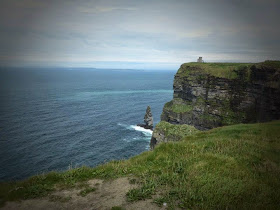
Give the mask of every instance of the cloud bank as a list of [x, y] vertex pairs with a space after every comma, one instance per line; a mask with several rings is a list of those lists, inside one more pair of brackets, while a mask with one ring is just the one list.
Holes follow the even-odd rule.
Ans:
[[221, 0], [206, 1], [198, 0], [155, 0], [151, 1], [145, 0], [141, 1], [121, 0], [90, 1], [86, 0], [79, 1], [69, 0], [2, 0], [0, 10], [0, 64], [4, 65], [35, 66], [82, 66], [104, 68], [129, 68], [144, 68], [175, 69], [183, 62], [195, 61], [198, 56], [202, 56], [206, 61], [249, 62], [257, 62], [269, 59], [280, 59], [280, 12], [280, 2], [271, 0], [266, 1], [258, 0], [231, 1]]

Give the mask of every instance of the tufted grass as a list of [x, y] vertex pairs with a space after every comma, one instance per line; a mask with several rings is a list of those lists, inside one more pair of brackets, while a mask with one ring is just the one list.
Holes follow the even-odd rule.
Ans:
[[45, 196], [58, 189], [76, 186], [80, 183], [94, 178], [111, 179], [124, 176], [136, 178], [139, 187], [128, 192], [127, 197], [128, 201], [144, 200], [148, 198], [154, 198], [154, 202], [161, 206], [165, 202], [170, 209], [177, 207], [187, 209], [234, 209], [238, 208], [247, 209], [279, 209], [280, 191], [280, 121], [254, 124], [241, 124], [216, 128], [208, 131], [198, 132], [190, 136], [185, 136], [182, 141], [159, 144], [154, 151], [148, 151], [124, 161], [113, 161], [95, 168], [83, 167], [69, 170], [61, 173], [55, 172], [32, 177], [26, 180], [0, 184], [0, 197], [2, 205], [7, 201], [35, 198]]
[[183, 139], [184, 137], [192, 135], [199, 132], [196, 128], [190, 125], [185, 125], [187, 124], [181, 125], [177, 125], [171, 124], [167, 122], [163, 121], [162, 121], [158, 123], [155, 129], [155, 131], [160, 131], [160, 133], [163, 133], [166, 138], [170, 139], [170, 141], [178, 141]]
[[268, 60], [263, 62], [257, 63], [200, 63], [194, 62], [186, 63], [182, 64], [177, 73], [176, 76], [182, 77], [189, 76], [190, 72], [198, 71], [202, 73], [208, 74], [212, 76], [221, 78], [230, 79], [237, 79], [238, 77], [237, 71], [241, 71], [245, 74], [243, 79], [249, 79], [250, 75], [250, 68], [254, 65], [255, 65], [259, 68], [264, 68], [262, 67], [269, 68], [280, 69], [280, 61], [276, 61]]
[[187, 104], [182, 100], [179, 101], [179, 99], [174, 99], [171, 101], [166, 103], [164, 107], [165, 109], [170, 110], [176, 113], [184, 113], [189, 112], [193, 110], [193, 106], [189, 104]]
[[178, 71], [177, 76], [187, 76], [189, 75], [191, 71], [197, 71], [205, 73], [215, 77], [230, 79], [236, 79], [238, 75], [237, 75], [236, 71], [240, 70], [241, 69], [248, 69], [254, 64], [250, 63], [197, 63], [194, 62], [190, 63], [183, 63]]

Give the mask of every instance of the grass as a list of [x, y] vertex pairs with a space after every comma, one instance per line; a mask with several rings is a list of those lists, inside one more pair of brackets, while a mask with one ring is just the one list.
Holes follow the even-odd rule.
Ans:
[[180, 77], [184, 77], [189, 76], [191, 72], [198, 72], [196, 71], [203, 73], [208, 74], [215, 77], [230, 79], [237, 79], [238, 77], [238, 72], [242, 74], [245, 78], [246, 76], [248, 81], [250, 74], [250, 68], [254, 65], [255, 65], [259, 68], [265, 67], [280, 70], [280, 61], [272, 61], [268, 60], [260, 63], [199, 63], [195, 62], [187, 63], [182, 64], [178, 71], [176, 75]]
[[188, 104], [182, 100], [181, 101], [178, 97], [177, 99], [173, 99], [173, 100], [165, 104], [164, 108], [172, 111], [176, 113], [184, 113], [192, 111], [193, 109], [192, 105]]
[[45, 196], [58, 189], [68, 187], [74, 187], [79, 183], [93, 178], [110, 179], [125, 176], [137, 178], [138, 188], [129, 191], [126, 198], [131, 201], [142, 200], [157, 195], [154, 202], [161, 206], [165, 202], [170, 209], [176, 207], [202, 209], [224, 209], [228, 208], [257, 209], [279, 209], [280, 191], [280, 121], [273, 122], [254, 124], [241, 124], [217, 128], [203, 132], [197, 132], [192, 135], [184, 136], [182, 141], [163, 143], [157, 146], [154, 151], [148, 151], [124, 161], [113, 161], [95, 168], [82, 167], [59, 173], [53, 172], [46, 174], [32, 177], [21, 182], [0, 183], [0, 199], [3, 205], [6, 201], [34, 198]]
[[133, 189], [128, 192], [126, 196], [127, 196], [127, 200], [130, 201], [145, 200], [147, 198], [151, 198], [153, 194], [154, 194], [156, 189], [154, 188], [156, 187], [155, 182], [151, 181], [146, 182], [142, 187], [137, 189]]
[[237, 76], [237, 71], [243, 69], [248, 69], [254, 64], [250, 63], [199, 63], [191, 62], [193, 63], [188, 63], [182, 64], [177, 74], [179, 76], [187, 76], [189, 75], [191, 71], [199, 71], [210, 75], [216, 77], [230, 79], [236, 79], [238, 75]]
[[265, 60], [267, 61], [257, 64], [260, 65], [265, 66], [271, 68], [272, 68], [280, 70], [280, 61], [274, 60]]
[[90, 193], [96, 191], [96, 188], [92, 187], [86, 187], [86, 188], [82, 190], [77, 194], [79, 195], [83, 197], [84, 197]]
[[189, 112], [194, 108], [190, 105], [182, 104], [173, 104], [171, 109], [176, 113], [182, 113]]
[[155, 129], [155, 131], [160, 131], [160, 133], [163, 133], [165, 137], [169, 139], [169, 141], [178, 141], [183, 139], [184, 137], [195, 134], [195, 133], [199, 132], [197, 129], [192, 126], [184, 124], [185, 125], [177, 125], [171, 124], [167, 122], [163, 121], [162, 121], [158, 123]]
[[49, 201], [56, 202], [67, 202], [71, 200], [72, 198], [73, 197], [67, 196], [68, 197], [64, 197], [57, 195], [50, 195], [49, 197]]

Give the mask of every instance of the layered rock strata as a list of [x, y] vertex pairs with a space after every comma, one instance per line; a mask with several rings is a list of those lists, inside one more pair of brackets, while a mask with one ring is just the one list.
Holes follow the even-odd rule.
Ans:
[[[174, 88], [173, 100], [165, 104], [161, 117], [161, 121], [165, 121], [174, 124], [180, 125], [184, 124], [191, 125], [200, 130], [206, 130], [221, 126], [242, 123], [249, 123], [262, 122], [280, 119], [280, 61], [266, 61], [261, 63], [253, 64], [221, 63], [188, 63], [182, 64], [174, 78], [173, 90]], [[155, 137], [160, 134], [154, 132], [152, 140], [156, 141]]]
[[173, 100], [165, 104], [161, 118], [162, 121], [166, 121], [175, 124], [186, 124], [195, 126], [197, 129], [204, 130], [220, 126], [241, 123], [263, 122], [278, 119], [280, 118], [280, 68], [272, 62], [266, 62], [258, 64], [248, 64], [240, 65], [234, 70], [235, 64], [230, 71], [226, 70], [230, 76], [224, 75], [216, 76], [204, 69], [207, 64], [194, 65], [190, 64], [183, 64], [180, 68], [175, 76], [173, 88], [174, 90]]

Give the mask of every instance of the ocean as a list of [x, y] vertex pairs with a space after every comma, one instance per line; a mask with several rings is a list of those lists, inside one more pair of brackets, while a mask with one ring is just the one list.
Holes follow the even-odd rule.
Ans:
[[0, 68], [0, 181], [19, 180], [30, 176], [49, 172], [66, 170], [71, 167], [89, 166], [93, 167], [111, 160], [126, 159], [148, 150], [152, 132], [136, 126], [139, 123], [143, 123], [146, 108], [150, 104], [155, 124], [160, 121], [160, 116], [164, 104], [172, 99], [173, 92], [172, 88], [174, 75], [177, 71], [120, 70], [77, 68]]

